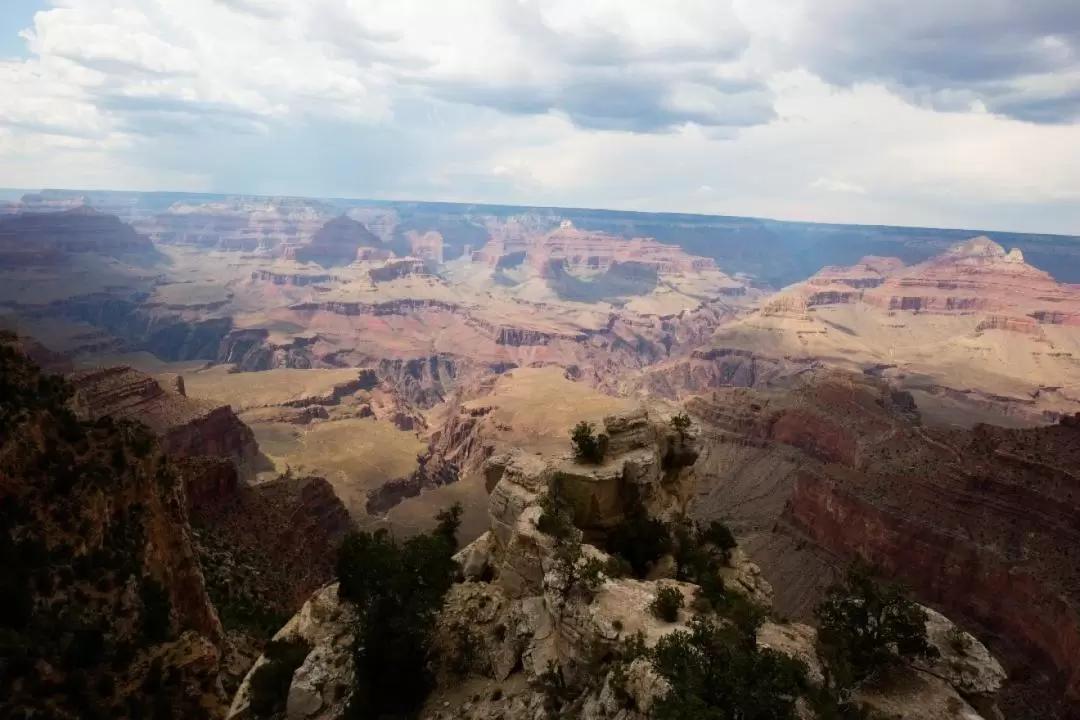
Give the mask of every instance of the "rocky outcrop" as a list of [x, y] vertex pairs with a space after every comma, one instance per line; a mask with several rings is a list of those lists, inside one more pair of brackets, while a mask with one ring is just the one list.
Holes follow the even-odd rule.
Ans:
[[[111, 417], [136, 421], [148, 427], [158, 436], [165, 451], [175, 458], [208, 457], [229, 460], [241, 474], [248, 472], [259, 455], [259, 449], [253, 433], [228, 406], [219, 406], [189, 398], [184, 394], [167, 391], [151, 377], [126, 366], [118, 366], [74, 373], [69, 377], [77, 392], [77, 406], [83, 415], [90, 418]], [[235, 483], [217, 463], [188, 463], [185, 479], [192, 494], [188, 500], [195, 505], [222, 492]], [[197, 477], [199, 469], [205, 469], [208, 474], [206, 478]]]
[[359, 250], [363, 247], [381, 248], [384, 244], [362, 224], [346, 215], [342, 215], [325, 223], [314, 235], [309, 244], [295, 248], [293, 255], [298, 262], [310, 262], [325, 267], [348, 265], [355, 261]]
[[467, 409], [456, 407], [448, 410], [449, 419], [431, 434], [426, 452], [418, 458], [418, 468], [408, 477], [391, 480], [369, 493], [366, 505], [367, 512], [372, 515], [381, 515], [408, 498], [417, 496], [427, 489], [455, 483], [462, 477], [477, 471], [482, 463], [493, 454], [494, 447], [483, 442], [476, 430], [480, 421], [486, 413], [486, 409]]
[[[277, 640], [303, 639], [312, 649], [307, 658], [294, 674], [286, 705], [288, 718], [304, 718], [314, 716], [326, 718], [343, 718], [348, 695], [353, 686], [351, 663], [352, 629], [355, 623], [355, 616], [349, 604], [339, 599], [336, 584], [319, 589], [273, 638]], [[266, 657], [259, 657], [236, 693], [227, 716], [231, 720], [235, 718], [250, 718], [251, 689], [250, 680], [252, 673], [267, 662]]]
[[717, 269], [714, 260], [688, 255], [677, 246], [664, 244], [648, 238], [637, 238], [630, 240], [617, 236], [579, 230], [569, 224], [546, 234], [537, 234], [497, 231], [492, 240], [480, 250], [473, 252], [473, 260], [496, 267], [505, 258], [521, 253], [521, 259], [543, 274], [549, 274], [552, 260], [573, 268], [606, 270], [616, 263], [634, 263], [651, 268], [655, 272], [670, 274], [687, 274]]
[[814, 358], [772, 357], [747, 350], [718, 348], [707, 350], [694, 350], [685, 356], [663, 362], [646, 369], [637, 383], [648, 395], [673, 399], [704, 393], [720, 387], [748, 387], [752, 388], [781, 387], [791, 384], [802, 374], [822, 367], [822, 362]]
[[[453, 586], [444, 600], [435, 641], [438, 656], [446, 658], [462, 652], [461, 637], [467, 637], [471, 680], [447, 675], [421, 715], [432, 718], [484, 720], [546, 716], [545, 695], [536, 688], [542, 676], [555, 670], [570, 684], [582, 679], [599, 648], [611, 647], [635, 636], [648, 648], [670, 633], [683, 629], [698, 611], [691, 607], [697, 586], [669, 579], [643, 580], [603, 575], [593, 593], [580, 589], [557, 559], [558, 540], [540, 530], [541, 499], [556, 480], [576, 509], [573, 521], [589, 539], [599, 537], [622, 512], [619, 498], [633, 487], [653, 517], [671, 517], [681, 512], [693, 490], [694, 479], [690, 467], [698, 453], [692, 442], [655, 423], [641, 411], [605, 418], [611, 457], [599, 467], [580, 466], [567, 459], [548, 461], [516, 450], [489, 459], [483, 468], [491, 491], [489, 510], [490, 530], [455, 555], [465, 581]], [[355, 680], [350, 650], [356, 619], [331, 585], [319, 590], [276, 636], [280, 639], [303, 638], [311, 649], [290, 681], [286, 717], [341, 719]], [[898, 708], [898, 718], [974, 720], [982, 718], [959, 693], [990, 699], [1005, 679], [1000, 667], [978, 640], [956, 631], [946, 619], [933, 613], [929, 623], [931, 641], [952, 643], [934, 664], [905, 671], [918, 680], [921, 689], [913, 691], [910, 683], [867, 691], [861, 699], [872, 706]], [[612, 674], [590, 678], [583, 695], [575, 700], [573, 716], [588, 719], [644, 720], [669, 687], [645, 656], [624, 665], [618, 687]], [[809, 681], [821, 684], [824, 674], [815, 649], [815, 630], [801, 624], [766, 622], [758, 629], [757, 644], [791, 656], [806, 666]], [[730, 568], [725, 568], [724, 587], [766, 605], [772, 592], [756, 567], [737, 550]], [[661, 587], [680, 592], [686, 605], [671, 623], [659, 619], [649, 610]], [[233, 701], [230, 718], [250, 718], [250, 675]], [[592, 545], [582, 545], [584, 557], [606, 564], [611, 558]]]
[[330, 274], [286, 273], [281, 273], [268, 270], [257, 270], [251, 272], [251, 279], [255, 281], [266, 282], [276, 285], [283, 285], [301, 287], [330, 284], [338, 281], [338, 277]]
[[413, 312], [427, 310], [439, 310], [451, 312], [459, 309], [458, 305], [437, 300], [411, 298], [381, 302], [343, 302], [303, 303], [292, 306], [290, 309], [301, 315], [321, 312], [351, 316], [371, 315], [375, 316], [406, 315]]
[[402, 278], [415, 276], [422, 277], [431, 275], [422, 259], [411, 257], [388, 260], [380, 266], [369, 270], [369, 276], [373, 283], [388, 282]]
[[1068, 286], [1060, 285], [1049, 274], [1025, 263], [1023, 255], [1018, 249], [1007, 252], [1003, 247], [984, 237], [978, 237], [955, 246], [939, 256], [908, 268], [890, 270], [880, 285], [864, 293], [863, 300], [869, 304], [886, 309], [947, 314], [983, 312], [1009, 319], [1008, 323], [998, 321], [1002, 329], [1026, 332], [1032, 323], [1041, 323], [1040, 317], [1057, 320], [1057, 324], [1080, 325], [1080, 296]]

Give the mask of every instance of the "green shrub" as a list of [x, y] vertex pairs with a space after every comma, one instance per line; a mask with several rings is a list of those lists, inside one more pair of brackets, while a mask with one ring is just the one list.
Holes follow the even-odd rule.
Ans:
[[672, 417], [669, 422], [669, 423], [673, 430], [677, 432], [681, 440], [685, 440], [692, 423], [690, 417], [684, 412], [680, 412]]
[[691, 619], [689, 631], [676, 631], [661, 638], [649, 656], [659, 675], [667, 681], [670, 689], [654, 706], [651, 717], [661, 720], [725, 720], [732, 718], [751, 720], [791, 720], [795, 718], [795, 698], [806, 688], [805, 668], [802, 664], [777, 652], [746, 645], [736, 628], [703, 618]]
[[574, 520], [574, 505], [568, 495], [565, 479], [560, 474], [556, 474], [548, 484], [547, 492], [541, 496], [540, 501], [541, 514], [537, 521], [537, 527], [540, 531], [557, 539], [566, 538], [575, 531]]
[[609, 440], [606, 434], [596, 434], [594, 424], [582, 420], [571, 430], [571, 439], [574, 446], [574, 457], [579, 462], [589, 464], [599, 464], [603, 463], [608, 447]]
[[901, 585], [875, 583], [871, 567], [857, 561], [849, 567], [843, 583], [831, 586], [815, 611], [818, 624], [818, 653], [825, 662], [827, 679], [830, 686], [837, 689], [849, 688], [888, 670], [905, 658], [937, 656], [937, 650], [928, 643], [926, 632], [927, 615], [921, 607], [909, 599]]
[[705, 530], [701, 532], [701, 536], [704, 541], [712, 544], [721, 552], [723, 559], [724, 565], [730, 565], [732, 551], [737, 547], [737, 542], [732, 532], [723, 522], [713, 520]]
[[310, 645], [301, 638], [271, 641], [263, 652], [267, 662], [257, 668], [252, 675], [250, 682], [250, 710], [257, 717], [270, 717], [284, 710], [289, 688], [294, 674], [311, 651]]
[[580, 531], [576, 531], [568, 536], [557, 541], [553, 554], [555, 572], [562, 580], [562, 599], [564, 603], [576, 593], [590, 603], [603, 580], [603, 563], [596, 559], [586, 557], [580, 536]]
[[655, 617], [665, 622], [672, 623], [678, 620], [679, 609], [683, 609], [685, 602], [682, 594], [676, 587], [666, 586], [660, 589], [656, 597], [650, 605], [650, 610]]
[[434, 685], [432, 642], [436, 621], [444, 596], [456, 577], [458, 569], [452, 558], [457, 544], [456, 533], [461, 511], [452, 509], [440, 514], [438, 527], [434, 532], [418, 534], [399, 544], [385, 531], [352, 533], [343, 542], [338, 559], [339, 597], [356, 605], [358, 621], [352, 653], [356, 670], [356, 683], [346, 712], [352, 718], [385, 717], [410, 717], [421, 707]]

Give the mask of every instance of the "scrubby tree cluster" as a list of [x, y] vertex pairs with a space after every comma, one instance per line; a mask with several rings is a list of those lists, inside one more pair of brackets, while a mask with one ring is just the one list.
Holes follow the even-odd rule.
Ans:
[[688, 414], [683, 411], [671, 417], [669, 421], [671, 427], [678, 435], [680, 439], [686, 441], [692, 422]]
[[663, 621], [669, 623], [677, 622], [679, 611], [685, 606], [685, 601], [682, 594], [677, 588], [670, 586], [663, 586], [658, 592], [656, 597], [650, 605], [650, 610], [654, 616]]
[[438, 614], [445, 595], [456, 578], [457, 567], [452, 558], [457, 546], [456, 536], [461, 522], [462, 508], [456, 505], [439, 514], [437, 527], [433, 531], [415, 535], [400, 544], [385, 530], [353, 533], [346, 538], [338, 555], [339, 597], [355, 605], [358, 620], [353, 651], [356, 673], [356, 684], [348, 708], [349, 718], [411, 718], [418, 711], [435, 685], [434, 661], [432, 640]]
[[574, 457], [579, 462], [589, 464], [602, 464], [608, 449], [609, 439], [607, 435], [603, 433], [597, 434], [593, 423], [581, 421], [571, 430], [571, 440], [574, 447]]
[[840, 692], [882, 674], [905, 660], [936, 655], [938, 650], [928, 643], [926, 631], [927, 615], [921, 607], [909, 599], [903, 587], [893, 584], [875, 582], [870, 566], [857, 561], [848, 569], [843, 582], [829, 587], [824, 599], [814, 611], [819, 626], [818, 651], [826, 666], [828, 684]]

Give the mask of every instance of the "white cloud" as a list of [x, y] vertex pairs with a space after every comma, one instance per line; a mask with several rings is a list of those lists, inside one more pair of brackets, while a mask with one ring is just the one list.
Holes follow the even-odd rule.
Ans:
[[[1044, 36], [1045, 13], [1020, 34], [1037, 40], [1036, 50], [952, 50], [928, 104], [901, 72], [918, 64], [903, 50], [905, 36], [925, 40], [936, 18], [957, 19], [916, 0], [911, 21], [880, 33], [884, 59], [861, 74], [839, 50], [830, 50], [828, 25], [808, 21], [806, 0], [442, 0], [55, 0], [36, 15], [32, 28], [0, 28], [0, 32], [24, 32], [31, 59], [0, 62], [0, 186], [60, 185], [415, 198], [714, 212], [816, 220], [955, 225], [1080, 232], [1080, 125], [1040, 125], [1002, 117], [1003, 102], [1024, 103], [1025, 114], [1067, 112], [1075, 79], [1067, 63], [1076, 35]], [[972, 57], [1043, 63], [999, 92], [957, 80]], [[850, 0], [828, 0], [827, 10], [849, 32], [866, 18]], [[1018, 15], [995, 13], [977, 28], [994, 28]], [[861, 43], [847, 49], [863, 60], [872, 49]], [[844, 84], [841, 90], [812, 72]]]
[[819, 177], [810, 184], [810, 188], [817, 188], [832, 192], [854, 194], [866, 194], [866, 189], [858, 185], [842, 181], [824, 177]]

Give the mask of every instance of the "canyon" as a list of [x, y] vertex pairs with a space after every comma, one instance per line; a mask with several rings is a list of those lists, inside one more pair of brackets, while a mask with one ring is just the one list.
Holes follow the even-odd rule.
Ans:
[[70, 378], [82, 418], [132, 420], [148, 427], [179, 470], [197, 552], [222, 573], [206, 572], [210, 598], [228, 620], [226, 654], [241, 656], [224, 682], [233, 690], [257, 654], [243, 631], [258, 597], [275, 598], [258, 612], [282, 622], [332, 577], [335, 546], [349, 529], [388, 527], [400, 538], [430, 528], [435, 509], [463, 501], [462, 538], [471, 542], [488, 531], [494, 460], [511, 451], [558, 463], [573, 425], [643, 406], [657, 417], [687, 410], [703, 434], [692, 514], [726, 521], [774, 589], [777, 611], [803, 620], [839, 565], [860, 556], [913, 587], [920, 598], [977, 631], [1015, 674], [1002, 707], [1016, 713], [1035, 695], [1076, 699], [1080, 666], [1076, 583], [1076, 430], [1071, 418], [1080, 410], [1080, 284], [1080, 239], [925, 229], [819, 226], [748, 219], [575, 210], [307, 199], [49, 191], [0, 207], [0, 323], [40, 341], [20, 340], [29, 355]]

